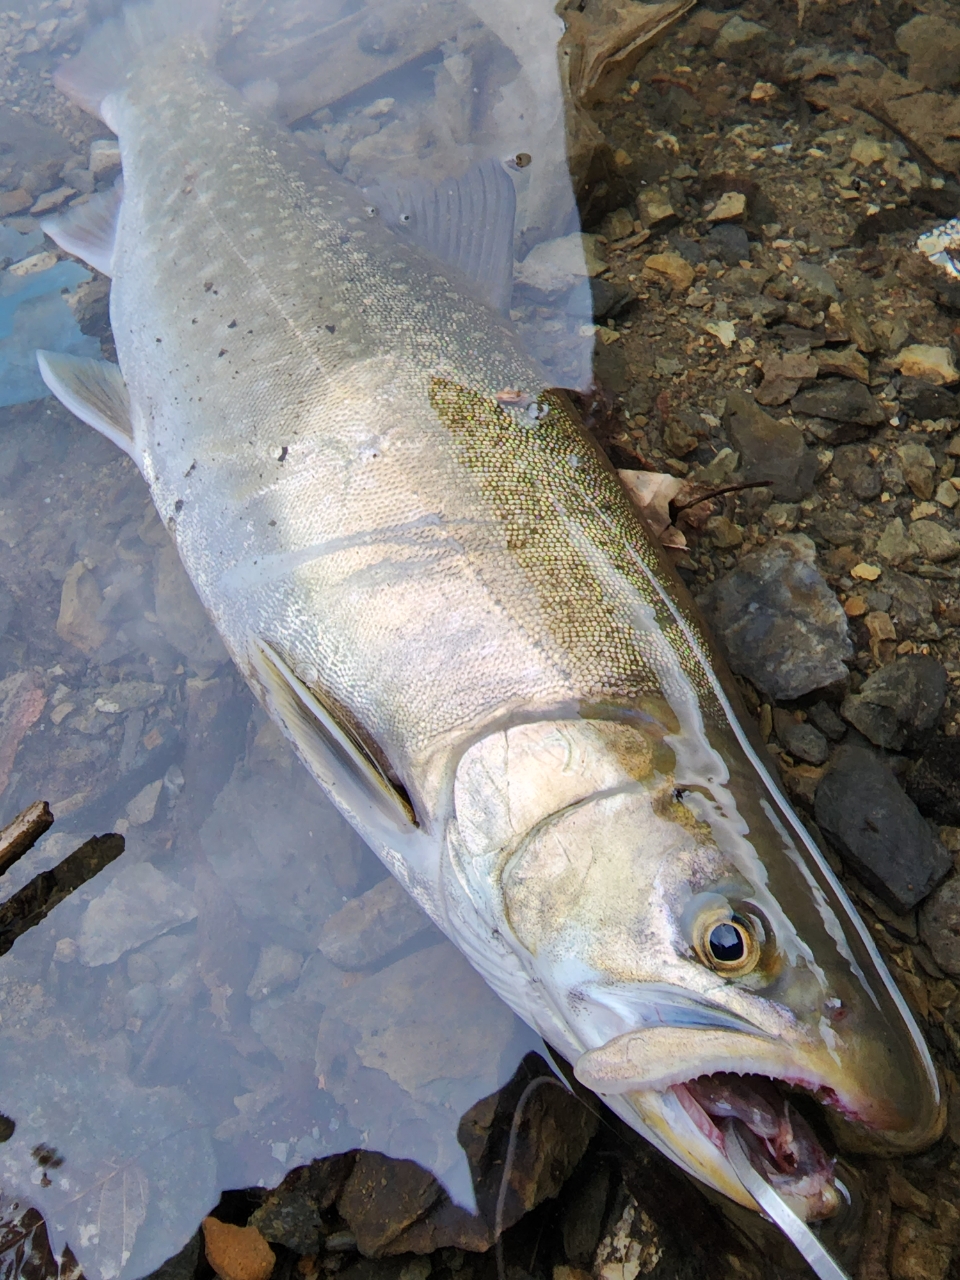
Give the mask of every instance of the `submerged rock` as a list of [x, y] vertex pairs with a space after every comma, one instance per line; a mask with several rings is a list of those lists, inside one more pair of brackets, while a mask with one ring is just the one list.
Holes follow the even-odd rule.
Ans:
[[915, 908], [949, 872], [953, 862], [907, 795], [903, 792], [890, 768], [870, 749], [850, 743], [839, 748], [815, 795], [815, 816], [818, 824], [856, 875], [889, 907], [901, 915]]
[[941, 824], [948, 825], [960, 825], [960, 738], [938, 737], [932, 739], [907, 778], [907, 790], [922, 813]]
[[805, 444], [802, 433], [790, 423], [779, 421], [763, 411], [751, 398], [741, 392], [733, 391], [728, 395], [724, 422], [733, 448], [740, 453], [743, 479], [748, 482], [771, 481], [774, 499], [795, 503], [811, 492], [817, 469], [817, 457]]
[[955, 875], [942, 884], [929, 898], [922, 908], [919, 917], [919, 926], [921, 938], [929, 948], [936, 962], [947, 972], [955, 976], [960, 976], [960, 877]]
[[322, 954], [340, 968], [350, 970], [362, 969], [379, 962], [400, 946], [432, 927], [429, 919], [393, 876], [388, 876], [357, 898], [351, 900], [324, 923], [317, 944]]
[[816, 567], [813, 543], [801, 534], [772, 539], [766, 546], [743, 557], [735, 569], [717, 581], [697, 599], [735, 671], [749, 679], [772, 699], [791, 700], [847, 677], [845, 661], [854, 657], [845, 613]]
[[948, 678], [945, 668], [933, 657], [921, 655], [909, 655], [879, 670], [867, 679], [858, 694], [846, 698], [841, 709], [842, 716], [876, 745], [891, 750], [899, 750], [912, 735], [928, 731], [936, 724], [946, 699]]

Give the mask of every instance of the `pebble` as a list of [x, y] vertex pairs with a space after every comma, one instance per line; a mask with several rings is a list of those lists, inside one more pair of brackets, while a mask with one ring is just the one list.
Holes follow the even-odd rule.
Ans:
[[771, 480], [774, 499], [790, 502], [800, 501], [812, 491], [818, 465], [815, 453], [806, 447], [802, 434], [792, 423], [777, 420], [760, 408], [752, 398], [742, 392], [734, 390], [727, 397], [724, 422], [731, 445], [741, 456], [741, 473], [745, 482]]
[[944, 480], [938, 486], [934, 496], [937, 503], [951, 509], [955, 507], [960, 500], [960, 494], [950, 481]]
[[923, 814], [943, 825], [960, 825], [960, 737], [936, 737], [931, 740], [916, 763], [907, 775], [906, 784], [908, 792]]
[[960, 410], [956, 396], [944, 387], [926, 379], [911, 377], [901, 377], [897, 394], [902, 409], [913, 419], [921, 421], [957, 417]]
[[841, 708], [842, 717], [876, 745], [889, 750], [899, 750], [910, 737], [930, 730], [936, 725], [946, 700], [948, 679], [946, 670], [935, 658], [923, 655], [908, 655], [880, 669], [865, 681], [858, 694], [846, 697]]
[[223, 1280], [268, 1280], [274, 1269], [276, 1260], [273, 1250], [255, 1226], [241, 1227], [221, 1222], [215, 1218], [207, 1217], [202, 1221], [206, 1258], [216, 1274]]
[[246, 994], [251, 1000], [260, 1001], [272, 994], [278, 987], [296, 982], [300, 975], [304, 959], [301, 954], [279, 944], [269, 944], [261, 949], [254, 973], [247, 988]]
[[0, 192], [0, 217], [8, 217], [28, 210], [33, 202], [32, 196], [22, 188], [6, 192]]
[[880, 537], [877, 544], [877, 551], [879, 555], [893, 565], [898, 565], [903, 563], [919, 553], [919, 546], [906, 532], [901, 518], [897, 517], [888, 523]]
[[954, 976], [960, 976], [960, 876], [953, 875], [940, 886], [924, 903], [919, 916], [920, 937], [929, 948], [937, 964], [948, 973]]
[[829, 754], [829, 745], [824, 735], [811, 723], [797, 721], [792, 715], [778, 708], [773, 711], [773, 719], [776, 733], [780, 742], [791, 755], [810, 764], [819, 765], [825, 762]]
[[676, 291], [684, 291], [689, 288], [695, 277], [695, 270], [679, 253], [668, 252], [666, 253], [649, 255], [644, 264], [644, 269], [668, 280]]
[[960, 372], [956, 367], [950, 348], [923, 344], [915, 344], [903, 348], [891, 362], [904, 376], [922, 379], [939, 386], [950, 385], [960, 381]]
[[882, 408], [864, 385], [844, 379], [832, 379], [820, 385], [801, 392], [793, 398], [791, 407], [795, 412], [845, 423], [852, 423], [865, 426], [877, 426], [886, 420]]
[[817, 569], [813, 542], [803, 534], [778, 537], [742, 558], [736, 568], [716, 581], [697, 600], [724, 648], [734, 671], [749, 678], [764, 694], [775, 700], [791, 700], [847, 678], [845, 662], [854, 656], [843, 609]]
[[954, 558], [960, 553], [960, 540], [954, 532], [931, 520], [921, 519], [911, 523], [910, 537], [916, 544], [922, 557], [933, 564], [941, 563]]
[[960, 27], [931, 14], [919, 14], [896, 30], [896, 42], [899, 49], [908, 56], [908, 78], [930, 89], [948, 89], [960, 83]]
[[515, 276], [517, 282], [547, 294], [565, 291], [583, 279], [584, 271], [591, 278], [606, 269], [606, 263], [598, 257], [596, 237], [577, 233], [537, 244], [517, 266]]
[[846, 728], [840, 717], [829, 704], [821, 700], [808, 709], [808, 719], [831, 741], [839, 741], [845, 736]]
[[728, 191], [722, 195], [711, 212], [706, 215], [706, 222], [723, 222], [740, 220], [744, 215], [747, 207], [747, 197], [739, 191]]
[[159, 798], [163, 785], [163, 779], [158, 779], [143, 788], [129, 801], [126, 807], [126, 814], [129, 824], [133, 826], [142, 826], [147, 824], [154, 818]]
[[733, 223], [723, 222], [713, 226], [709, 234], [700, 241], [700, 247], [707, 258], [717, 257], [727, 266], [742, 274], [731, 280], [729, 274], [726, 278], [727, 285], [732, 288], [739, 279], [746, 288], [756, 288], [756, 294], [759, 294], [759, 280], [752, 279], [747, 273], [750, 269], [741, 268], [739, 264], [743, 261], [749, 261], [751, 254], [749, 238], [744, 228]]
[[930, 499], [934, 491], [934, 475], [936, 464], [934, 457], [926, 446], [916, 442], [908, 442], [896, 450], [905, 480], [914, 494], [922, 500]]
[[861, 501], [866, 502], [878, 497], [882, 490], [882, 478], [878, 470], [874, 465], [869, 451], [865, 446], [857, 444], [841, 445], [835, 451], [831, 466], [833, 474]]
[[89, 157], [89, 169], [96, 179], [117, 169], [121, 166], [121, 158], [119, 144], [116, 139], [98, 139], [91, 142]]
[[935, 838], [915, 805], [903, 791], [891, 770], [871, 749], [847, 743], [839, 748], [817, 789], [814, 808], [816, 821], [857, 876], [893, 910], [901, 914], [911, 911], [952, 869], [952, 859]]
[[37, 216], [56, 210], [71, 197], [77, 194], [76, 188], [67, 186], [62, 186], [54, 190], [41, 194], [35, 201], [30, 209], [30, 215]]
[[320, 932], [317, 945], [323, 955], [340, 969], [357, 970], [373, 965], [429, 927], [431, 922], [393, 876], [387, 877], [359, 896], [353, 899], [326, 920]]
[[[645, 228], [652, 229], [663, 229], [674, 224], [678, 218], [668, 194], [658, 187], [643, 189], [637, 197], [637, 203], [639, 218]], [[634, 229], [631, 223], [630, 231]]]
[[845, 348], [833, 350], [822, 350], [815, 358], [820, 375], [837, 375], [855, 380], [866, 385], [870, 380], [870, 369], [869, 362], [859, 351], [854, 343]]
[[98, 618], [104, 602], [95, 579], [82, 561], [77, 561], [66, 574], [62, 584], [59, 616], [56, 625], [56, 630], [61, 639], [74, 646], [85, 654], [90, 655], [107, 641], [110, 632]]
[[769, 29], [757, 23], [745, 20], [738, 14], [734, 14], [722, 27], [713, 44], [712, 52], [719, 59], [727, 60], [739, 58], [767, 43], [771, 34]]

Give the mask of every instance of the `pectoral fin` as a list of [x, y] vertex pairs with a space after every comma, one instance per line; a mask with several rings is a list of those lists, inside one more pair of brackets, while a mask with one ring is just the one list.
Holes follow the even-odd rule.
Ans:
[[37, 351], [38, 366], [44, 383], [63, 405], [83, 421], [104, 435], [125, 452], [140, 466], [140, 456], [134, 439], [129, 395], [119, 367], [109, 362], [91, 358], [77, 357], [49, 351]]
[[110, 190], [95, 194], [85, 203], [73, 206], [65, 213], [41, 221], [41, 229], [65, 251], [79, 258], [107, 276], [111, 276], [116, 233], [122, 201], [122, 186], [119, 182]]
[[308, 765], [324, 786], [366, 825], [374, 824], [381, 829], [385, 826], [395, 836], [408, 834], [417, 827], [415, 814], [408, 798], [390, 779], [356, 737], [337, 717], [295, 674], [271, 646], [259, 640], [252, 647], [253, 662], [273, 708]]

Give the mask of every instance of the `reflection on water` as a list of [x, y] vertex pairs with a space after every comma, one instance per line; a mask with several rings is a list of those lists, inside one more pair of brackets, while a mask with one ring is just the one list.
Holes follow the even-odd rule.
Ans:
[[[43, 257], [44, 239], [27, 218], [0, 227], [0, 259], [11, 265], [0, 281], [0, 403], [14, 405], [0, 441], [0, 827], [41, 795], [58, 818], [52, 831], [0, 879], [0, 902], [9, 902], [92, 835], [112, 830], [127, 841], [122, 856], [66, 898], [0, 958], [0, 1175], [4, 1274], [54, 1266], [36, 1253], [39, 1208], [68, 1274], [73, 1253], [89, 1279], [143, 1276], [182, 1246], [225, 1187], [277, 1184], [287, 1170], [321, 1156], [358, 1147], [418, 1161], [469, 1207], [474, 1193], [457, 1125], [474, 1104], [503, 1085], [538, 1042], [392, 882], [318, 790], [232, 669], [131, 461], [41, 394], [31, 353], [36, 346], [83, 355], [109, 347], [103, 282], [74, 262]], [[557, 385], [586, 385], [592, 344], [589, 284], [566, 163], [557, 42], [564, 29], [548, 5], [527, 5], [521, 21], [511, 3], [294, 3], [240, 7], [220, 65], [253, 106], [291, 124], [303, 148], [379, 199], [400, 233], [431, 242], [425, 192], [495, 163], [515, 192], [517, 256], [535, 251], [504, 304]], [[90, 169], [66, 175], [81, 197], [113, 185], [116, 161], [106, 143]], [[61, 28], [73, 44], [83, 25], [75, 11]]]

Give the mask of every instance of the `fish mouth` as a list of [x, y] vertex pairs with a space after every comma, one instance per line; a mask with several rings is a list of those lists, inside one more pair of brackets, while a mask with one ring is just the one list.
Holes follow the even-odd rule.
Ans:
[[[728, 1145], [734, 1128], [753, 1168], [803, 1221], [812, 1222], [829, 1218], [838, 1211], [844, 1192], [835, 1179], [836, 1158], [829, 1156], [814, 1131], [795, 1104], [796, 1091], [782, 1082], [763, 1076], [719, 1072], [670, 1086], [671, 1092], [702, 1135], [729, 1164]], [[819, 1104], [836, 1106], [836, 1099], [825, 1098], [820, 1090]]]

